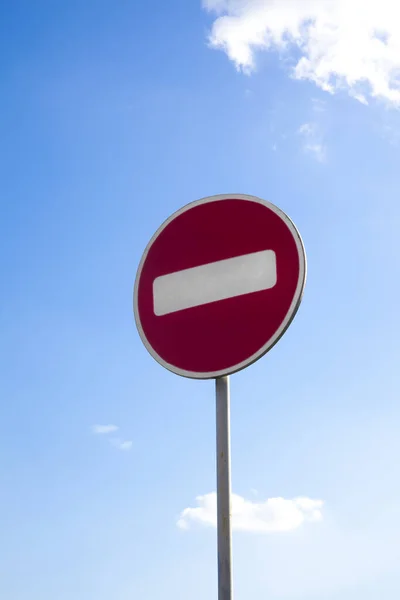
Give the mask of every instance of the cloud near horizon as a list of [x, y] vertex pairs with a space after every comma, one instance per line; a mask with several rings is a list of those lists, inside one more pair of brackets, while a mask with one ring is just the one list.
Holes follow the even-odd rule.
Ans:
[[380, 98], [395, 106], [400, 106], [400, 4], [394, 0], [203, 0], [203, 8], [216, 16], [209, 35], [210, 47], [223, 50], [234, 63], [237, 69], [249, 74], [255, 70], [255, 51], [276, 51], [287, 57], [290, 50], [294, 50], [291, 75], [296, 79], [313, 81], [319, 88], [332, 93], [344, 88], [353, 97], [364, 104], [368, 103], [368, 97]]
[[[263, 502], [253, 502], [233, 493], [232, 498], [232, 529], [238, 531], [265, 533], [280, 532], [286, 532], [294, 530], [301, 526], [305, 521], [317, 522], [322, 520], [322, 509], [324, 504], [322, 500], [315, 500], [305, 497], [300, 497], [292, 499], [285, 499], [280, 497], [270, 498]], [[216, 527], [217, 523], [217, 501], [216, 492], [196, 497], [197, 507], [184, 509], [177, 522], [177, 526], [182, 529], [188, 529], [193, 525]]]

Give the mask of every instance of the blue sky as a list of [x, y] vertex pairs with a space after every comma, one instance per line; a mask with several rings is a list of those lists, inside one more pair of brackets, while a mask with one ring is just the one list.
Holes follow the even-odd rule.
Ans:
[[[322, 518], [284, 532], [235, 532], [234, 537], [235, 595], [237, 599], [374, 600], [400, 594], [400, 576], [396, 557], [400, 527], [398, 467], [400, 456], [398, 261], [400, 130], [396, 81], [390, 79], [400, 38], [394, 9], [385, 1], [367, 3], [372, 21], [379, 6], [379, 30], [386, 54], [370, 42], [368, 23], [343, 14], [343, 1], [337, 0], [326, 13], [319, 13], [313, 3], [280, 3], [281, 13], [270, 13], [272, 3], [232, 1], [145, 3], [101, 1], [59, 3], [16, 1], [4, 3], [0, 24], [0, 199], [1, 333], [0, 356], [0, 597], [10, 600], [99, 600], [216, 598], [216, 530], [189, 519], [187, 531], [176, 526], [182, 512], [215, 489], [213, 383], [184, 380], [163, 370], [142, 347], [132, 319], [132, 289], [136, 269], [147, 240], [166, 217], [185, 203], [212, 194], [235, 192], [259, 195], [282, 207], [298, 225], [307, 250], [309, 274], [302, 307], [286, 335], [262, 361], [232, 378], [232, 430], [233, 490], [254, 510], [270, 498], [323, 500]], [[94, 425], [114, 425], [119, 430], [95, 433]], [[295, 25], [312, 22], [316, 28], [299, 34]], [[331, 25], [337, 38], [325, 41]]]

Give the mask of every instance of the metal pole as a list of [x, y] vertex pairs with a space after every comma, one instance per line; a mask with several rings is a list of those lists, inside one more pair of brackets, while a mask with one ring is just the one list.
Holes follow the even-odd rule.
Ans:
[[230, 406], [229, 377], [216, 378], [216, 395], [217, 471], [217, 517], [218, 539], [218, 600], [232, 600], [233, 596], [232, 585], [232, 561], [231, 538], [231, 487], [230, 464]]

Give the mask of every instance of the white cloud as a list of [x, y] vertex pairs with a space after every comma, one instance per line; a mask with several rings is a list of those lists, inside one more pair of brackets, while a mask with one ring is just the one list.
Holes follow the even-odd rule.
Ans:
[[302, 139], [303, 150], [307, 153], [313, 156], [317, 161], [322, 162], [326, 161], [326, 147], [322, 140], [322, 136], [316, 124], [317, 123], [305, 123], [299, 128], [298, 133]]
[[293, 77], [312, 81], [323, 90], [333, 93], [339, 89], [346, 88], [354, 98], [365, 104], [368, 95], [384, 99], [393, 105], [400, 106], [400, 3], [396, 0], [203, 0], [204, 9], [217, 14], [208, 39], [212, 47], [224, 50], [239, 70], [249, 73], [255, 68], [255, 50], [277, 50], [282, 53], [294, 48], [297, 56], [292, 73]]
[[[234, 530], [265, 533], [290, 531], [296, 529], [306, 521], [322, 521], [322, 513], [323, 501], [300, 497], [292, 499], [276, 498], [270, 498], [263, 502], [253, 502], [233, 493], [232, 498], [232, 526]], [[214, 492], [196, 498], [197, 508], [186, 508], [181, 514], [177, 524], [181, 529], [188, 529], [193, 524], [216, 527], [217, 523], [216, 510], [216, 493]]]
[[112, 424], [106, 425], [99, 425], [97, 424], [92, 426], [92, 432], [95, 434], [107, 434], [115, 432], [120, 428], [117, 426]]
[[109, 440], [111, 441], [110, 442], [113, 446], [119, 450], [126, 451], [131, 450], [133, 443], [131, 440], [122, 440], [118, 438], [113, 438]]

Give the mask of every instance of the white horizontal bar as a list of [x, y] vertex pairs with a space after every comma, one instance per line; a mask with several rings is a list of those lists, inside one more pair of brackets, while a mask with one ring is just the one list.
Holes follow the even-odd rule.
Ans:
[[159, 316], [225, 299], [268, 289], [274, 287], [277, 281], [276, 258], [275, 251], [267, 250], [215, 262], [161, 276], [154, 280], [153, 287], [154, 313]]

